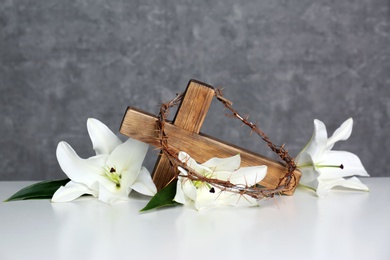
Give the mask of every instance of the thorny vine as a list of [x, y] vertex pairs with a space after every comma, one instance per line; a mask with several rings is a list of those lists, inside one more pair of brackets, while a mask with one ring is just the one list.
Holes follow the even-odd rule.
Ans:
[[[161, 148], [162, 152], [169, 160], [172, 165], [177, 169], [177, 167], [181, 167], [187, 171], [187, 178], [192, 181], [197, 181], [204, 182], [223, 191], [231, 192], [252, 197], [258, 200], [268, 197], [272, 197], [276, 194], [288, 191], [294, 188], [297, 183], [294, 172], [297, 167], [293, 159], [283, 145], [276, 145], [271, 142], [267, 135], [263, 132], [254, 124], [250, 121], [248, 116], [242, 117], [232, 106], [232, 102], [222, 96], [222, 89], [215, 89], [215, 97], [231, 112], [231, 116], [241, 121], [242, 123], [250, 128], [252, 132], [256, 133], [262, 140], [266, 142], [269, 148], [274, 152], [285, 162], [286, 168], [286, 173], [283, 178], [281, 178], [277, 187], [273, 189], [268, 189], [261, 186], [260, 185], [250, 186], [243, 184], [239, 185], [226, 181], [213, 178], [209, 178], [198, 173], [186, 165], [186, 163], [179, 160], [177, 151], [169, 147], [168, 140], [169, 139], [165, 131], [165, 124], [169, 115], [170, 108], [179, 105], [183, 98], [184, 94], [179, 94], [172, 100], [161, 105], [157, 123]], [[177, 173], [174, 179], [178, 177], [180, 173]]]

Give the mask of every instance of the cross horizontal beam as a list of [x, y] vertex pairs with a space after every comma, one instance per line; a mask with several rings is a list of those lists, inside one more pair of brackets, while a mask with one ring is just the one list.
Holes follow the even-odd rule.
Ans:
[[[259, 183], [269, 189], [276, 188], [280, 180], [286, 174], [286, 167], [281, 163], [266, 157], [209, 136], [202, 133], [197, 134], [166, 122], [164, 129], [169, 138], [168, 141], [170, 148], [179, 151], [183, 151], [189, 153], [197, 162], [202, 163], [213, 157], [218, 157], [223, 158], [240, 154], [241, 158], [241, 167], [262, 165], [266, 165], [268, 169], [266, 177]], [[157, 118], [149, 113], [130, 107], [128, 107], [120, 129], [121, 133], [127, 136], [158, 147], [160, 143], [157, 126]], [[294, 174], [298, 181], [300, 179], [301, 173], [297, 169]], [[294, 193], [295, 189], [291, 189], [284, 194], [290, 195]], [[193, 148], [188, 151], [189, 146]]]

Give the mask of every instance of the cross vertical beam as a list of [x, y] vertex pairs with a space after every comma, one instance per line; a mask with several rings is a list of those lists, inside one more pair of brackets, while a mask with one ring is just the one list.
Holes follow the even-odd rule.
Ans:
[[[191, 80], [188, 85], [185, 92], [181, 103], [178, 109], [172, 124], [187, 131], [198, 134], [199, 133], [215, 93], [213, 87], [203, 83], [193, 80]], [[173, 168], [168, 159], [164, 154], [160, 153], [159, 158], [154, 168], [152, 175], [158, 190], [164, 187], [175, 175], [177, 169]]]

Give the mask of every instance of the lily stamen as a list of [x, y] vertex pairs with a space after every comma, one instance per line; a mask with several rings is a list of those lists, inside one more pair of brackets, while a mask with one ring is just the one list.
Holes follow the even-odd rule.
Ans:
[[[337, 165], [327, 165], [315, 164], [313, 165], [317, 168], [337, 168], [344, 169], [344, 165], [343, 164]], [[299, 168], [312, 167], [314, 166], [311, 164], [303, 164], [305, 165], [300, 165]]]
[[316, 165], [318, 169], [319, 168], [337, 168], [344, 169], [344, 168], [343, 164], [339, 164], [341, 165]]
[[119, 188], [121, 187], [121, 185], [120, 181], [122, 176], [118, 173], [117, 172], [115, 167], [107, 167], [105, 170], [105, 175], [108, 179], [114, 183], [115, 183], [116, 187]]

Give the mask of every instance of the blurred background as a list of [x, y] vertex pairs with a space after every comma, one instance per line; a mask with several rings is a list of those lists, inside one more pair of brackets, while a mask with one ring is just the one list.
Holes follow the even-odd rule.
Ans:
[[[318, 118], [327, 125], [329, 136], [347, 118], [354, 117], [354, 129], [349, 140], [337, 143], [334, 149], [350, 151], [358, 155], [371, 176], [390, 176], [387, 166], [389, 157], [390, 101], [390, 4], [388, 0], [355, 0], [323, 1], [301, 0], [221, 1], [195, 1], [63, 0], [1, 0], [0, 5], [0, 152], [0, 180], [39, 180], [65, 177], [57, 163], [55, 152], [58, 141], [65, 140], [84, 158], [92, 156], [93, 152], [86, 127], [87, 117], [98, 118], [117, 134], [127, 106], [133, 106], [156, 115], [161, 103], [184, 91], [189, 80], [193, 78], [224, 89], [225, 97], [234, 102], [234, 107], [260, 126], [276, 144], [285, 144], [294, 157], [309, 140], [313, 131], [313, 119]], [[258, 137], [249, 135], [249, 130], [233, 119], [226, 117], [221, 104], [214, 101], [201, 131], [270, 157], [275, 158]], [[150, 150], [145, 163], [151, 172], [156, 158], [156, 151]]]

